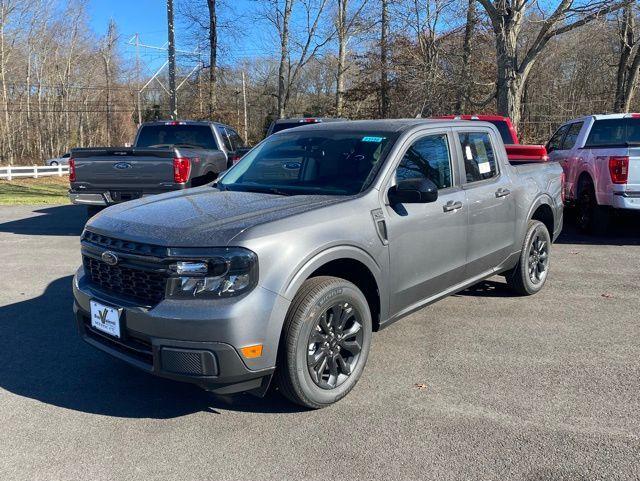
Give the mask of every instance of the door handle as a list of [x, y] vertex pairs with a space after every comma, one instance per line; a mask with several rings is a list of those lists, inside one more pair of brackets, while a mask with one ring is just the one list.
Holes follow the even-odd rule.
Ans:
[[504, 188], [499, 188], [495, 193], [495, 197], [498, 198], [507, 196], [512, 192], [508, 189]]
[[443, 206], [443, 210], [445, 213], [455, 211], [462, 208], [463, 207], [463, 203], [459, 201], [455, 202], [453, 201], [449, 201]]

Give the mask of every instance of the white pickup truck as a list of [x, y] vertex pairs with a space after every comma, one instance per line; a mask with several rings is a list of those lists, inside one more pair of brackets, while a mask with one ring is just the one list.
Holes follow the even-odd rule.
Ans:
[[622, 114], [592, 115], [568, 121], [555, 132], [547, 144], [550, 160], [559, 162], [565, 172], [565, 196], [567, 203], [573, 204], [578, 208], [577, 218], [578, 226], [586, 232], [605, 233], [609, 225], [612, 211], [619, 209], [627, 209], [640, 211], [640, 114], [628, 113]]

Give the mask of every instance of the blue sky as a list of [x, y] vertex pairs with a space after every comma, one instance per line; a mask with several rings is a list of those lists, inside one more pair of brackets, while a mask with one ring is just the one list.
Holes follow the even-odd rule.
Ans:
[[[167, 33], [166, 0], [89, 0], [87, 9], [91, 27], [100, 37], [105, 34], [110, 18], [114, 19], [118, 27], [121, 50], [125, 56], [135, 56], [135, 49], [126, 42], [138, 33], [143, 44], [161, 46], [166, 42]], [[264, 30], [255, 27], [255, 19], [260, 3], [255, 0], [234, 0], [226, 3], [232, 8], [220, 6], [219, 15], [227, 19], [242, 16], [242, 20], [237, 22], [238, 25], [254, 25], [254, 28], [242, 29], [242, 37], [231, 41], [220, 34], [223, 51], [221, 62], [225, 61], [225, 52], [233, 52], [234, 59], [272, 53], [270, 49], [277, 44], [263, 41]], [[141, 48], [141, 53], [148, 68], [152, 70], [160, 66], [166, 58], [166, 53]], [[179, 23], [179, 17], [176, 13], [176, 47], [191, 50], [189, 32]], [[176, 5], [182, 0], [173, 0]], [[204, 0], [201, 5], [206, 9]]]

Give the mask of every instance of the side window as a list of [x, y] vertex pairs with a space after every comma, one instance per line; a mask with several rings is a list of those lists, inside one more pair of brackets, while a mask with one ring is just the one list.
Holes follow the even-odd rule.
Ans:
[[236, 150], [244, 146], [245, 144], [244, 142], [238, 133], [233, 129], [227, 128], [227, 133], [228, 131], [233, 146], [235, 151]]
[[217, 127], [223, 140], [224, 146], [227, 151], [231, 151], [235, 150], [232, 147], [227, 131], [224, 127], [218, 126], [220, 127]]
[[569, 150], [573, 148], [576, 142], [583, 125], [583, 122], [578, 122], [570, 125], [566, 135], [562, 143], [561, 150]]
[[439, 189], [444, 189], [452, 186], [452, 180], [451, 159], [449, 147], [446, 134], [440, 134], [436, 135], [430, 135], [416, 140], [409, 148], [404, 155], [396, 171], [396, 181], [417, 178], [425, 178], [434, 182]]
[[468, 133], [460, 133], [458, 134], [464, 160], [466, 179], [467, 183], [490, 179], [498, 174], [498, 170], [495, 155], [492, 146], [489, 133], [485, 132], [470, 132]]
[[547, 144], [547, 149], [549, 153], [555, 150], [560, 150], [562, 141], [565, 134], [569, 128], [569, 125], [564, 125], [559, 128], [553, 135]]

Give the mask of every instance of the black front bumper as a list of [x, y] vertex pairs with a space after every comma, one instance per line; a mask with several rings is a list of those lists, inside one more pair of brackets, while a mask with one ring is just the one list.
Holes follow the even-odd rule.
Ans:
[[130, 330], [124, 324], [121, 338], [117, 338], [101, 332], [91, 327], [90, 315], [74, 301], [74, 311], [79, 332], [82, 339], [89, 344], [111, 355], [151, 374], [170, 379], [196, 384], [209, 391], [219, 394], [230, 394], [240, 392], [248, 392], [262, 396], [268, 388], [274, 369], [255, 371], [249, 370], [231, 345], [219, 342], [198, 342], [164, 339], [152, 337]]

